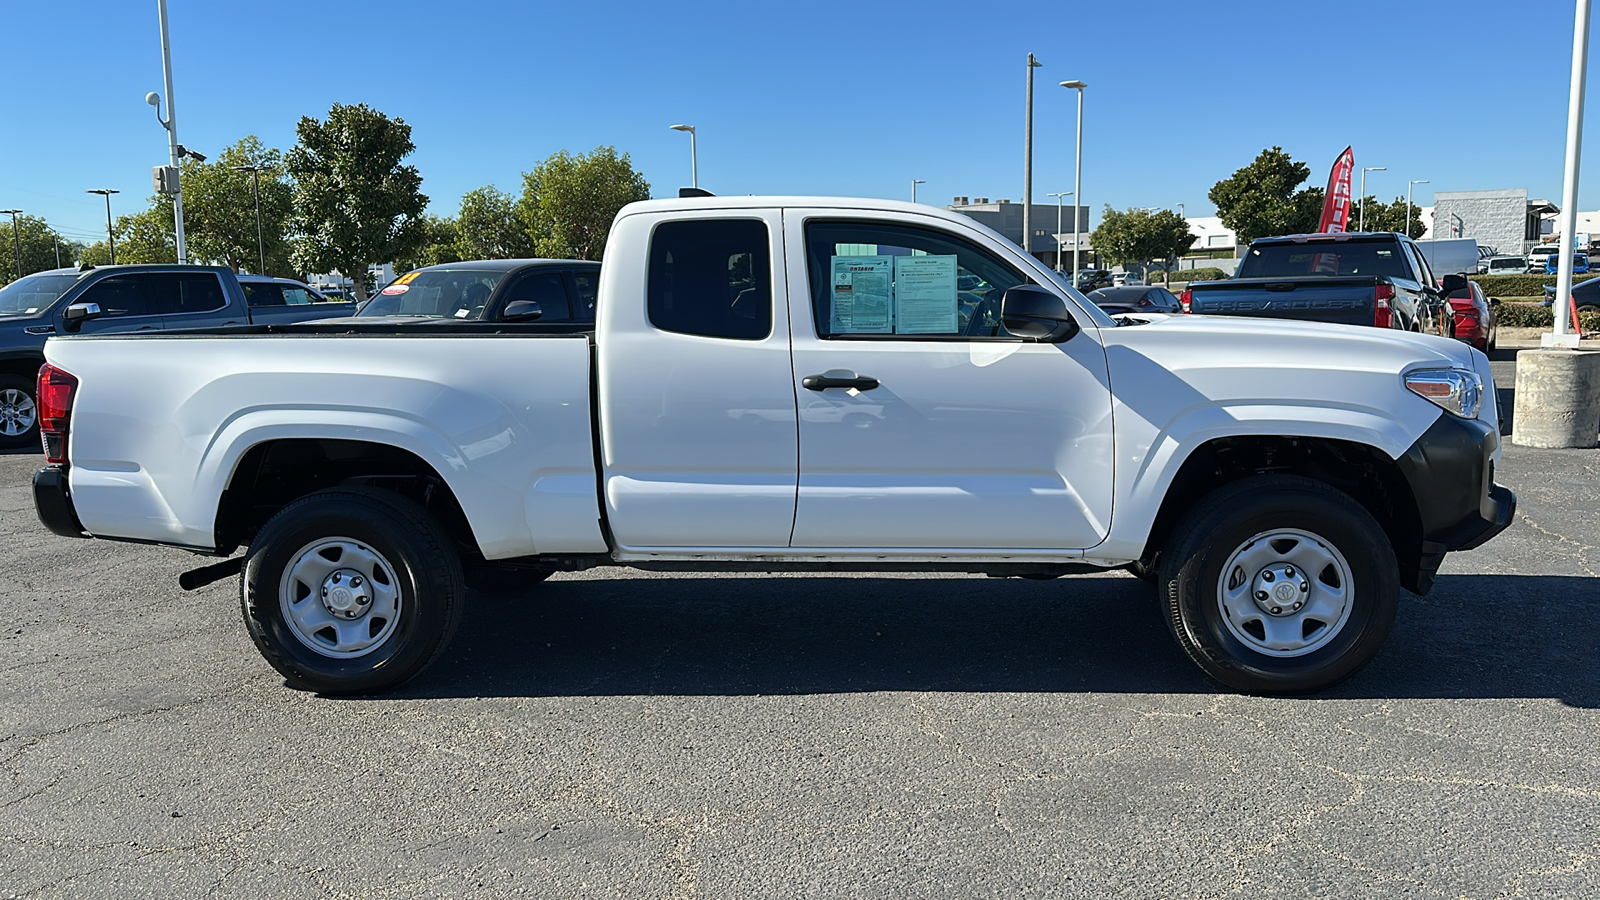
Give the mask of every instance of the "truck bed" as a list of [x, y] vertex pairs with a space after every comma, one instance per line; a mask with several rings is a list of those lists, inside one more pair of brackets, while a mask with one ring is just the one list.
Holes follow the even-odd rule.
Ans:
[[1355, 325], [1372, 325], [1375, 317], [1375, 288], [1382, 279], [1368, 276], [1323, 276], [1304, 278], [1249, 278], [1191, 284], [1189, 288], [1192, 313], [1293, 319]]

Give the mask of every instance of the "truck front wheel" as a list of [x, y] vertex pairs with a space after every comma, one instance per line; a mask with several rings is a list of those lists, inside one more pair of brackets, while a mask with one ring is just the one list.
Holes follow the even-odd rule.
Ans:
[[1260, 693], [1308, 693], [1330, 687], [1357, 671], [1376, 654], [1390, 631], [1398, 605], [1398, 567], [1387, 535], [1366, 510], [1346, 495], [1322, 483], [1295, 476], [1256, 476], [1228, 484], [1203, 499], [1181, 522], [1161, 558], [1158, 586], [1170, 629], [1181, 648], [1208, 674], [1231, 688]]
[[294, 686], [327, 694], [378, 693], [398, 686], [421, 672], [445, 648], [461, 617], [464, 593], [462, 568], [448, 536], [428, 514], [413, 502], [385, 490], [346, 488], [318, 492], [294, 501], [270, 519], [252, 542], [241, 580], [241, 604], [248, 633], [265, 659]]

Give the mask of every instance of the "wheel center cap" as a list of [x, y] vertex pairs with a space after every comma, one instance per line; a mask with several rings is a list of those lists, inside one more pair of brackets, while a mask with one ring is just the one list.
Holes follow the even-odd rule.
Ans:
[[321, 602], [330, 613], [340, 618], [354, 619], [366, 614], [371, 609], [372, 597], [368, 580], [358, 572], [347, 569], [340, 569], [330, 574], [324, 579], [321, 589]]
[[1252, 595], [1257, 606], [1265, 613], [1272, 616], [1283, 616], [1290, 615], [1302, 609], [1309, 598], [1310, 583], [1303, 573], [1287, 563], [1277, 563], [1266, 567], [1257, 574], [1252, 585]]

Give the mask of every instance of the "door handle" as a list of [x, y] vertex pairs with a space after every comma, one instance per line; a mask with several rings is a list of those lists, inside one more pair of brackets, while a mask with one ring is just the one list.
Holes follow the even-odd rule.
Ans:
[[847, 370], [831, 370], [827, 373], [805, 376], [801, 382], [803, 387], [809, 390], [820, 391], [835, 388], [852, 388], [863, 391], [877, 388], [880, 383], [878, 379], [868, 376], [859, 376]]

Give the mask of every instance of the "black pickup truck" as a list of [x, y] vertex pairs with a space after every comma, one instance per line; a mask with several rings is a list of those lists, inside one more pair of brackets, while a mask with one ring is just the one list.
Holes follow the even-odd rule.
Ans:
[[1443, 284], [1437, 282], [1414, 241], [1397, 233], [1336, 233], [1263, 238], [1253, 241], [1233, 280], [1189, 284], [1187, 296], [1190, 313], [1285, 318], [1390, 328], [1448, 336], [1453, 335], [1453, 313], [1444, 296], [1466, 285], [1463, 275], [1447, 275]]

